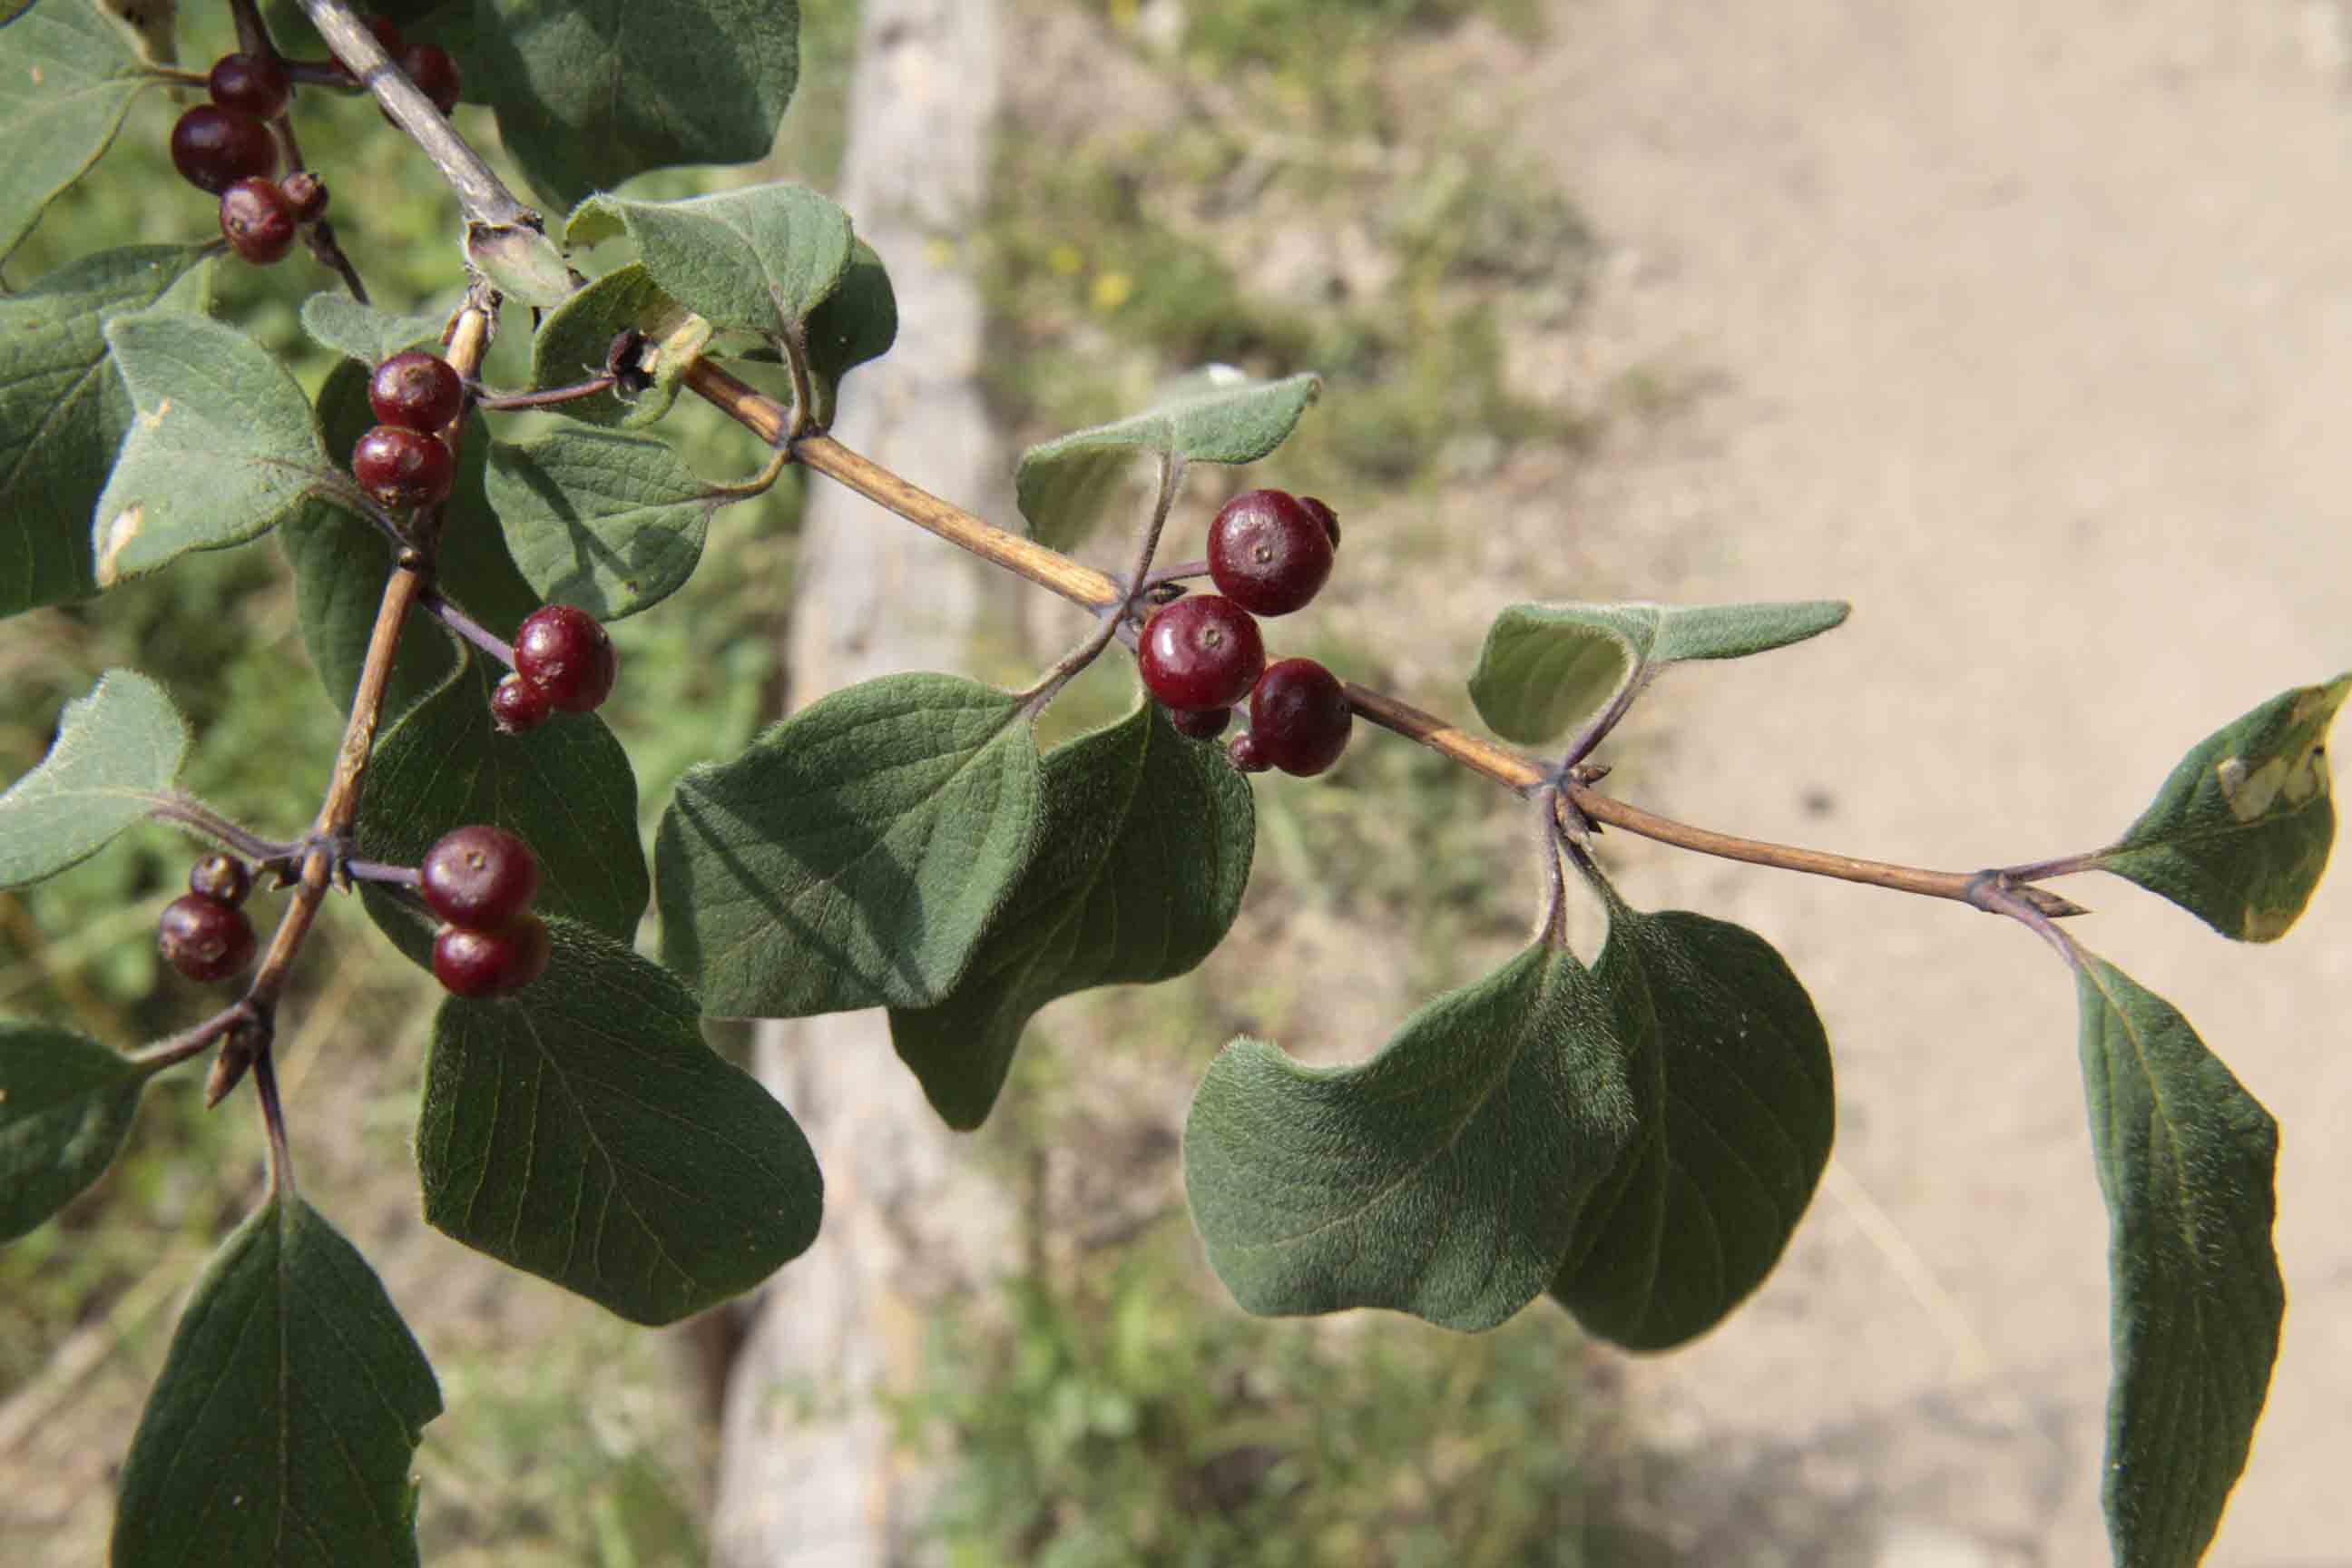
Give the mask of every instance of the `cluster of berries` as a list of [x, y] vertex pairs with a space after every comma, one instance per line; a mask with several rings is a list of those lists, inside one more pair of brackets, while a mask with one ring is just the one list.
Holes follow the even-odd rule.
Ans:
[[585, 712], [599, 707], [614, 689], [617, 676], [617, 652], [605, 630], [594, 618], [575, 605], [546, 605], [524, 619], [512, 644], [513, 669], [493, 691], [490, 703], [494, 721], [503, 733], [519, 733], [543, 724], [555, 711]]
[[215, 982], [241, 973], [252, 961], [257, 945], [254, 928], [241, 907], [251, 889], [250, 872], [242, 860], [226, 853], [213, 853], [199, 858], [189, 873], [189, 892], [167, 905], [159, 921], [158, 946], [163, 957], [185, 978], [201, 983]]
[[1330, 574], [1340, 533], [1337, 518], [1321, 500], [1264, 489], [1236, 496], [1219, 510], [1209, 532], [1208, 565], [1218, 594], [1188, 595], [1158, 609], [1145, 626], [1138, 652], [1145, 689], [1171, 711], [1179, 732], [1205, 741], [1223, 732], [1233, 707], [1247, 697], [1251, 727], [1229, 743], [1227, 757], [1243, 773], [1276, 768], [1297, 776], [1318, 775], [1333, 766], [1347, 747], [1353, 712], [1340, 681], [1317, 661], [1295, 658], [1268, 664], [1255, 616], [1287, 615], [1310, 602]]
[[543, 921], [529, 912], [539, 886], [539, 869], [529, 847], [517, 837], [493, 826], [475, 825], [455, 829], [433, 845], [420, 864], [418, 888], [425, 903], [444, 922], [435, 935], [433, 973], [448, 992], [464, 998], [482, 998], [511, 993], [531, 984], [547, 969], [551, 938]]

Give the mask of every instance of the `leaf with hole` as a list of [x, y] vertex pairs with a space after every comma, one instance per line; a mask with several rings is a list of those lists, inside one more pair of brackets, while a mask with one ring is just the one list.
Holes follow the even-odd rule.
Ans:
[[27, 1022], [0, 1019], [0, 1242], [14, 1240], [37, 1227], [94, 1183], [112, 1163], [130, 1130], [145, 1081], [156, 1071], [76, 1033]]
[[172, 789], [189, 744], [188, 728], [161, 687], [143, 674], [114, 669], [104, 674], [89, 696], [68, 702], [47, 757], [0, 795], [0, 888], [16, 887], [47, 879], [87, 858], [149, 812]]
[[1640, 1129], [1583, 1213], [1551, 1292], [1588, 1331], [1630, 1349], [1658, 1352], [1711, 1330], [1769, 1275], [1806, 1209], [1832, 1151], [1836, 1098], [1824, 1028], [1804, 988], [1772, 946], [1745, 928], [1685, 911], [1636, 912], [1601, 883], [1611, 923], [1594, 974], [1612, 999]]
[[90, 168], [110, 145], [137, 94], [157, 82], [129, 35], [89, 5], [54, 4], [13, 20], [0, 34], [0, 145], [9, 150], [0, 165], [0, 260], [15, 250], [50, 203]]
[[793, 1119], [759, 1083], [704, 1044], [696, 1000], [670, 973], [619, 943], [567, 921], [551, 921], [553, 951], [547, 974], [509, 1001], [444, 1001], [437, 1016], [415, 1141], [428, 1223], [472, 1247], [569, 1289], [637, 1323], [669, 1323], [754, 1287], [811, 1244], [818, 1230], [824, 1184], [813, 1152]]
[[664, 442], [607, 432], [560, 430], [534, 442], [493, 446], [488, 461], [488, 493], [517, 565], [542, 600], [579, 606], [604, 622], [618, 619], [657, 604], [684, 584], [699, 562], [712, 513], [740, 498], [698, 479]]
[[944, 674], [904, 674], [838, 690], [768, 731], [734, 761], [694, 769], [682, 779], [657, 834], [657, 885], [666, 958], [700, 989], [707, 1010], [719, 1016], [794, 1016], [866, 1006], [926, 1007], [940, 1002], [964, 976], [990, 924], [1037, 853], [1041, 764], [1032, 728], [1014, 696]]
[[2137, 1568], [2191, 1568], [2201, 1560], [2246, 1458], [2275, 1360], [2285, 1295], [2273, 1246], [2276, 1124], [2172, 1006], [2093, 953], [2077, 956], [2080, 1044], [2095, 1158], [2110, 1219], [2111, 1354], [2104, 1499], [2116, 1563]]
[[626, 230], [652, 279], [671, 298], [719, 328], [749, 331], [772, 341], [801, 326], [841, 284], [856, 253], [849, 217], [835, 203], [813, 190], [788, 184], [767, 184], [670, 203], [636, 202], [603, 195], [589, 198], [570, 218], [566, 238], [574, 245], [592, 245]]
[[1043, 758], [1040, 852], [1002, 905], [963, 980], [935, 1007], [891, 1011], [892, 1041], [943, 1120], [960, 1131], [978, 1127], [994, 1104], [1024, 1030], [1037, 1011], [1054, 1000], [1094, 986], [1164, 981], [1198, 966], [1230, 931], [1247, 881], [1255, 836], [1251, 789], [1213, 748], [1181, 739], [1158, 704], [1146, 703], [1124, 721], [1059, 746]]
[[1811, 638], [1843, 624], [1851, 606], [1836, 601], [1802, 601], [1683, 607], [1652, 604], [1522, 604], [1507, 607], [1492, 624], [1468, 688], [1484, 722], [1502, 738], [1528, 745], [1549, 742], [1579, 720], [1590, 721], [1579, 744], [1585, 749], [1615, 723], [1643, 686], [1674, 662], [1747, 657]]
[[360, 303], [343, 293], [325, 291], [311, 294], [300, 309], [303, 327], [314, 341], [371, 368], [395, 354], [421, 346], [437, 351], [448, 312], [395, 315]]
[[1320, 391], [1319, 378], [1308, 373], [1264, 383], [1229, 366], [1209, 366], [1171, 383], [1145, 412], [1032, 447], [1022, 455], [1016, 473], [1016, 500], [1034, 538], [1055, 549], [1070, 551], [1092, 531], [1135, 458], [1167, 454], [1191, 460], [1236, 465], [1258, 461], [1282, 445]]
[[332, 1563], [341, 1568], [412, 1568], [418, 1561], [411, 1466], [425, 1426], [442, 1412], [440, 1392], [429, 1364], [364, 1258], [323, 1216], [290, 1191], [278, 1192], [227, 1238], [195, 1284], [135, 1435], [121, 1479], [110, 1561], [121, 1568], [166, 1563], [198, 1568]]
[[2336, 826], [2326, 736], [2352, 684], [2350, 673], [2324, 685], [2297, 688], [2268, 701], [2201, 742], [2176, 766], [2147, 809], [2096, 864], [2188, 910], [2226, 937], [2263, 942], [2282, 937], [2302, 914], [2326, 868]]
[[625, 397], [608, 391], [555, 405], [551, 411], [589, 424], [638, 428], [659, 420], [676, 402], [680, 378], [711, 338], [711, 326], [665, 293], [640, 262], [633, 262], [591, 282], [548, 314], [532, 341], [532, 386], [539, 391], [576, 384], [603, 373], [614, 338], [630, 330], [646, 339], [633, 367], [652, 379], [646, 387]]
[[1333, 1068], [1303, 1068], [1272, 1045], [1244, 1037], [1220, 1052], [1198, 1089], [1183, 1134], [1185, 1191], [1213, 1267], [1244, 1309], [1264, 1316], [1321, 1313], [1364, 1306], [1402, 1310], [1444, 1328], [1478, 1331], [1502, 1323], [1552, 1283], [1587, 1204], [1639, 1132], [1611, 996], [1564, 945], [1541, 940], [1483, 981], [1429, 1002], [1369, 1062]]

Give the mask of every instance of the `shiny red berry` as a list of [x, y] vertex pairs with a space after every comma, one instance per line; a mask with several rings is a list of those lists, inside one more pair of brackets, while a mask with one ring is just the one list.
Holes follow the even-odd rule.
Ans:
[[250, 872], [245, 863], [236, 856], [217, 852], [200, 858], [191, 868], [188, 882], [192, 893], [232, 907], [242, 904], [249, 894], [251, 887]]
[[385, 507], [402, 510], [434, 504], [448, 497], [454, 479], [454, 459], [448, 447], [436, 436], [398, 425], [380, 425], [365, 433], [354, 447], [352, 463], [353, 476], [362, 491]]
[[1176, 600], [1156, 611], [1144, 628], [1138, 652], [1142, 680], [1152, 696], [1170, 708], [1192, 710], [1228, 707], [1249, 691], [1264, 666], [1264, 646], [1254, 618], [1232, 599], [1212, 595], [1195, 595]]
[[518, 734], [535, 729], [551, 718], [554, 709], [545, 691], [518, 675], [509, 673], [493, 690], [489, 706], [497, 728], [503, 733]]
[[1266, 761], [1253, 733], [1245, 731], [1228, 742], [1226, 752], [1230, 765], [1237, 772], [1244, 773], [1263, 773], [1272, 765]]
[[1171, 724], [1181, 735], [1198, 740], [1211, 740], [1221, 734], [1228, 727], [1232, 710], [1225, 708], [1204, 710], [1171, 710], [1168, 714]]
[[433, 972], [446, 990], [461, 998], [477, 999], [509, 994], [529, 985], [544, 973], [551, 952], [546, 924], [535, 916], [526, 916], [501, 930], [489, 932], [446, 924], [436, 932], [433, 955]]
[[253, 927], [243, 912], [232, 905], [192, 892], [167, 904], [158, 924], [158, 948], [163, 958], [184, 977], [196, 982], [215, 982], [240, 973], [252, 961], [257, 945]]
[[604, 629], [588, 613], [569, 605], [550, 605], [529, 616], [519, 629], [513, 646], [515, 672], [541, 689], [556, 710], [587, 712], [601, 705], [612, 690], [617, 677], [617, 653]]
[[207, 78], [208, 91], [215, 105], [266, 121], [285, 112], [291, 97], [291, 79], [281, 63], [264, 57], [234, 52], [218, 59]]
[[1234, 498], [1218, 511], [1210, 530], [1207, 555], [1212, 576], [1219, 591], [1255, 615], [1278, 616], [1292, 612], [1310, 602], [1329, 576], [1334, 558], [1333, 539], [1321, 518], [1287, 492], [1259, 489]]
[[461, 95], [461, 76], [456, 61], [446, 50], [436, 45], [415, 45], [394, 56], [413, 83], [446, 117], [454, 110]]
[[278, 186], [268, 179], [256, 177], [240, 180], [222, 194], [219, 218], [221, 232], [239, 256], [253, 266], [270, 266], [285, 258], [293, 247], [299, 228], [292, 207]]
[[398, 353], [383, 361], [373, 373], [369, 388], [370, 404], [380, 424], [430, 433], [441, 431], [457, 418], [464, 402], [465, 388], [457, 370], [438, 355], [419, 350]]
[[251, 115], [208, 103], [189, 108], [174, 125], [170, 142], [171, 159], [183, 177], [200, 189], [217, 195], [243, 180], [274, 174], [278, 162], [278, 145], [268, 126]]
[[325, 214], [329, 201], [329, 192], [324, 184], [311, 171], [299, 170], [289, 174], [279, 187], [299, 223], [313, 223]]
[[1326, 668], [1309, 658], [1288, 658], [1268, 666], [1250, 696], [1251, 735], [1265, 763], [1293, 775], [1310, 776], [1328, 771], [1344, 752], [1352, 726], [1352, 711], [1343, 686]]
[[446, 922], [479, 931], [495, 931], [505, 927], [527, 911], [539, 888], [540, 870], [530, 848], [517, 836], [495, 826], [477, 824], [455, 829], [430, 847], [420, 863], [418, 889], [427, 906]]
[[1336, 514], [1328, 504], [1315, 497], [1300, 497], [1297, 503], [1321, 524], [1335, 550], [1340, 542], [1340, 527]]

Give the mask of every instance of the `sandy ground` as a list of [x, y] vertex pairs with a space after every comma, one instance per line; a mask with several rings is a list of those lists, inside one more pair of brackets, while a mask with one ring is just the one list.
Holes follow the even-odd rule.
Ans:
[[[1521, 367], [1532, 384], [1600, 400], [1637, 376], [1674, 407], [1585, 470], [1564, 521], [1612, 580], [1536, 583], [1547, 596], [1851, 597], [1851, 625], [1805, 650], [1677, 676], [1633, 734], [1653, 760], [1616, 782], [1648, 805], [1733, 831], [1959, 869], [2092, 847], [2129, 822], [2190, 742], [2275, 692], [2352, 668], [2352, 449], [2335, 430], [2352, 391], [2352, 172], [2345, 18], [2333, 4], [2273, 0], [1890, 0], [1694, 5], [1665, 0], [1561, 0], [1538, 58], [1496, 36], [1483, 61], [1496, 125], [1554, 169], [1611, 247], [1585, 337]], [[2104, 1562], [2097, 1489], [2106, 1347], [2104, 1226], [2084, 1127], [2069, 978], [2021, 930], [1938, 904], [1617, 845], [1615, 862], [1637, 901], [1700, 907], [1765, 931], [1810, 983], [1837, 1047], [1841, 1142], [1822, 1193], [1777, 1277], [1736, 1321], [1690, 1351], [1633, 1369], [1629, 1387], [1646, 1431], [1683, 1458], [1669, 1516], [1696, 1561], [1974, 1565]], [[2119, 881], [2067, 886], [2098, 910], [2075, 934], [2177, 1004], [2284, 1124], [2278, 1239], [2291, 1298], [2283, 1353], [2252, 1461], [2209, 1562], [2266, 1568], [2352, 1563], [2352, 1146], [2340, 1136], [2352, 1090], [2352, 879], [2341, 867], [2298, 928], [2275, 947], [2240, 947]]]

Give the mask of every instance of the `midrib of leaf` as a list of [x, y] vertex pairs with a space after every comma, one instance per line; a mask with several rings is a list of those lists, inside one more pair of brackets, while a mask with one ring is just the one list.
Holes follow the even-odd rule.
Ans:
[[[2152, 1069], [2145, 1047], [2144, 1037], [2095, 968], [2090, 975], [2130, 1046], [2141, 1079], [2146, 1083], [2159, 1121], [2152, 1131], [2161, 1131], [2177, 1214], [2185, 1217], [2190, 1207], [2183, 1178], [2182, 1163], [2179, 1157], [2175, 1120], [2168, 1104], [2159, 1075]], [[2192, 1258], [2202, 1257], [2196, 1246], [2193, 1230], [2182, 1229], [2179, 1234]], [[2118, 1100], [2113, 1067], [2109, 1073], [2109, 1116], [2112, 1121]]]
[[2274, 828], [2295, 820], [2317, 807], [2333, 803], [2332, 791], [2323, 791], [2282, 812], [2269, 812], [2246, 821], [2220, 823], [2209, 827], [2166, 833], [2160, 837], [2139, 843], [2122, 842], [2100, 852], [2102, 869], [2106, 859], [2122, 855], [2142, 854], [2188, 844], [2205, 844]]

